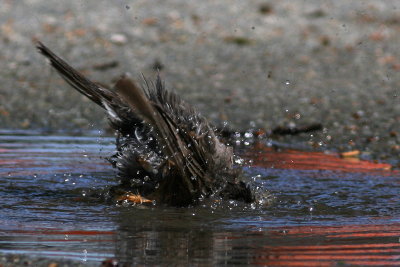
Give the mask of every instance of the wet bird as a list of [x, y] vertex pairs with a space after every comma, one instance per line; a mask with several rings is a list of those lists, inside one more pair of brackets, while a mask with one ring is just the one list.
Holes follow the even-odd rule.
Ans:
[[48, 59], [51, 65], [61, 76], [65, 81], [82, 94], [104, 109], [107, 113], [110, 124], [117, 134], [116, 146], [118, 151], [112, 158], [113, 164], [118, 170], [118, 176], [120, 183], [114, 191], [123, 192], [130, 192], [137, 196], [174, 206], [184, 206], [198, 203], [202, 199], [212, 197], [250, 202], [254, 201], [254, 196], [249, 186], [240, 180], [240, 171], [233, 166], [233, 152], [231, 148], [220, 141], [215, 130], [210, 123], [177, 95], [166, 90], [159, 74], [154, 82], [149, 82], [144, 78], [145, 84], [144, 88], [137, 86], [127, 75], [123, 75], [115, 84], [112, 91], [89, 80], [64, 61], [39, 41], [36, 46], [40, 53]]

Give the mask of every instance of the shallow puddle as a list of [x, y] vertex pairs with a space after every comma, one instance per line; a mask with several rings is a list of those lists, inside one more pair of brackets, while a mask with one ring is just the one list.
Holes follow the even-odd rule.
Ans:
[[270, 205], [243, 206], [234, 202], [219, 206], [204, 206], [185, 208], [172, 208], [160, 206], [136, 206], [122, 207], [95, 197], [107, 187], [116, 183], [114, 170], [105, 158], [112, 155], [114, 148], [114, 138], [91, 136], [45, 136], [32, 132], [15, 133], [3, 131], [0, 136], [0, 252], [58, 259], [71, 259], [98, 267], [103, 260], [114, 258], [123, 263], [154, 265], [228, 265], [232, 264], [282, 266], [328, 266], [340, 264], [369, 265], [400, 265], [400, 173], [388, 170], [390, 165], [373, 163], [351, 159], [341, 159], [337, 155], [315, 152], [302, 152], [285, 149], [277, 151], [261, 143], [247, 148], [240, 154], [250, 162], [250, 166], [244, 167], [245, 174], [260, 193], [268, 190], [274, 200]]

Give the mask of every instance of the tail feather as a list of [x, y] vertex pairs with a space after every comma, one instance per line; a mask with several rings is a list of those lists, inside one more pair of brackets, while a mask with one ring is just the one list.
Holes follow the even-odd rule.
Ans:
[[45, 56], [49, 60], [51, 64], [63, 78], [67, 82], [74, 88], [81, 93], [103, 108], [107, 110], [107, 104], [110, 105], [116, 96], [116, 94], [109, 90], [101, 87], [95, 83], [89, 80], [73, 68], [62, 59], [55, 54], [47, 47], [43, 43], [39, 42], [37, 44], [37, 48], [41, 54]]
[[64, 80], [79, 92], [87, 97], [101, 107], [106, 110], [110, 120], [111, 126], [124, 136], [132, 134], [133, 129], [132, 125], [142, 126], [142, 120], [131, 110], [127, 104], [123, 102], [116, 92], [102, 87], [86, 78], [62, 59], [59, 57], [41, 42], [37, 42], [36, 46], [39, 52], [49, 60], [51, 65], [61, 76]]

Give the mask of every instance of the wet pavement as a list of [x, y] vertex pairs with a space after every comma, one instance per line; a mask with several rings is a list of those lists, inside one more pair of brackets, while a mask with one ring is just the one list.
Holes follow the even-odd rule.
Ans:
[[101, 129], [107, 127], [104, 113], [66, 85], [46, 64], [33, 47], [32, 39], [39, 39], [95, 81], [109, 86], [121, 74], [128, 71], [140, 82], [141, 73], [148, 77], [154, 77], [159, 68], [168, 88], [174, 90], [216, 124], [223, 125], [226, 121], [234, 129], [263, 128], [268, 131], [279, 125], [302, 126], [312, 123], [323, 123], [323, 131], [287, 139], [283, 142], [301, 143], [306, 146], [342, 150], [359, 149], [368, 157], [398, 164], [400, 128], [399, 82], [400, 56], [398, 47], [400, 26], [399, 1], [371, 1], [354, 2], [342, 1], [217, 1], [186, 1], [182, 0], [164, 1], [122, 1], [116, 2], [91, 0], [69, 2], [29, 0], [14, 2], [5, 0], [0, 11], [0, 61], [7, 63], [0, 71], [0, 128], [27, 129]]

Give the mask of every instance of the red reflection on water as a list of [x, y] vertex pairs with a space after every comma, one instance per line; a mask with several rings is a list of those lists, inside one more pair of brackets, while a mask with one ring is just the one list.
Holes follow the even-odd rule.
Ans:
[[[263, 247], [255, 256], [252, 264], [267, 266], [334, 266], [342, 264], [369, 266], [400, 266], [400, 224], [370, 224], [372, 225], [304, 226], [279, 228], [268, 231], [268, 237], [272, 244]], [[357, 158], [341, 158], [338, 153], [309, 152], [286, 149], [277, 150], [259, 143], [246, 152], [245, 157], [251, 159], [253, 165], [265, 168], [305, 170], [327, 170], [360, 173], [366, 173], [384, 175], [398, 175], [399, 171], [392, 171], [390, 164], [370, 162], [361, 160]], [[263, 234], [260, 238], [267, 238]]]
[[377, 172], [399, 173], [394, 171], [389, 172], [392, 166], [390, 164], [373, 162], [361, 160], [357, 158], [341, 158], [338, 153], [333, 153], [301, 151], [289, 149], [283, 149], [278, 151], [272, 147], [268, 147], [260, 143], [258, 143], [247, 151], [244, 155], [246, 157], [253, 160], [253, 165], [267, 168], [286, 169], [309, 170], [328, 170], [352, 172]]
[[[264, 246], [254, 258], [253, 264], [257, 265], [276, 266], [333, 266], [341, 263], [355, 265], [383, 265], [400, 266], [400, 244], [398, 242], [400, 235], [400, 224], [395, 224], [387, 225], [359, 225], [329, 226], [309, 226], [287, 227], [283, 232], [281, 228], [278, 230], [272, 230], [270, 233], [272, 237], [278, 238], [290, 245], [270, 245]], [[319, 240], [316, 245], [314, 240]]]
[[[49, 157], [53, 155], [50, 153], [33, 153], [25, 152], [21, 153], [10, 149], [3, 151], [0, 150], [0, 156], [5, 157], [0, 159], [0, 176], [25, 176], [40, 175], [62, 173], [67, 173], [73, 170], [75, 171], [79, 168], [80, 173], [100, 170], [98, 169], [110, 168], [110, 163], [105, 160], [100, 158], [98, 154], [91, 154], [87, 153], [86, 156], [91, 158], [90, 164], [86, 163], [83, 158], [72, 153], [61, 153], [53, 158], [57, 160], [44, 160], [40, 157]], [[11, 153], [12, 157], [7, 157], [7, 153]], [[60, 162], [60, 158], [65, 160], [61, 161]]]
[[88, 236], [97, 235], [113, 235], [116, 233], [113, 231], [108, 231], [88, 230], [73, 230], [69, 231], [55, 230], [14, 230], [10, 232], [17, 233], [30, 234], [39, 235], [37, 234], [44, 235], [90, 235]]
[[384, 225], [379, 224], [375, 225], [371, 224], [372, 225], [357, 225], [335, 226], [300, 226], [292, 228], [287, 228], [283, 233], [281, 229], [275, 231], [271, 231], [270, 234], [277, 235], [285, 235], [289, 234], [294, 235], [306, 235], [327, 234], [339, 234], [361, 232], [374, 232], [372, 231], [378, 232], [383, 231], [388, 232], [388, 231], [392, 232], [400, 233], [400, 224]]

